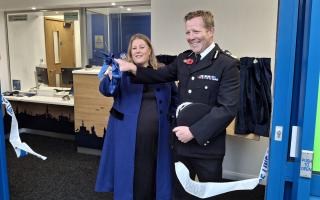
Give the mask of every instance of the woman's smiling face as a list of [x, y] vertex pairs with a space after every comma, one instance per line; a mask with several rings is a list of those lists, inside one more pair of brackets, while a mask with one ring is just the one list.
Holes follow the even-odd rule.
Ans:
[[133, 39], [131, 51], [133, 62], [137, 65], [143, 66], [146, 67], [149, 65], [149, 60], [151, 52], [151, 50], [145, 41], [141, 39], [138, 38], [134, 40]]

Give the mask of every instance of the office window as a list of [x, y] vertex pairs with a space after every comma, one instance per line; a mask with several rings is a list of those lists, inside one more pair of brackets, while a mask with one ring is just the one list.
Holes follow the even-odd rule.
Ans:
[[[44, 84], [55, 87], [63, 86], [60, 83], [61, 68], [66, 67], [79, 67], [83, 66], [81, 52], [80, 29], [80, 10], [75, 9], [67, 9], [65, 10], [50, 10], [23, 12], [14, 12], [6, 13], [7, 20], [8, 40], [9, 57], [11, 82], [14, 88], [21, 88], [21, 90], [28, 90], [31, 88], [38, 86], [37, 67], [46, 68], [47, 77], [48, 81]], [[20, 84], [20, 87], [16, 87], [17, 80]]]
[[86, 9], [87, 25], [87, 36], [88, 58], [88, 63], [91, 65], [102, 65], [103, 59], [102, 61], [101, 54], [102, 52], [113, 53], [117, 57], [122, 53], [127, 53], [127, 49], [128, 45], [131, 35], [138, 33], [146, 34], [149, 38], [151, 34], [151, 19], [150, 6], [130, 6], [132, 7], [106, 8], [94, 8]]

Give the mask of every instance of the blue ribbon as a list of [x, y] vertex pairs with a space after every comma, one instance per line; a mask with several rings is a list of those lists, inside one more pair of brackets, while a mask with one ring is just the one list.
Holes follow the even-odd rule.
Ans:
[[120, 83], [121, 77], [122, 77], [122, 73], [120, 70], [119, 65], [114, 59], [114, 55], [112, 54], [102, 53], [104, 58], [104, 63], [98, 75], [98, 77], [100, 80], [101, 81], [104, 77], [104, 75], [110, 65], [112, 69], [112, 78], [109, 84], [109, 92], [111, 95], [115, 95], [118, 91]]

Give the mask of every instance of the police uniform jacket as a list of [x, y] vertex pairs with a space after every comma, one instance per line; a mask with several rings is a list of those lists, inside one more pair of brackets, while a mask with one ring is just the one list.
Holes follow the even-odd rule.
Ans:
[[238, 109], [240, 76], [239, 75], [239, 61], [222, 51], [217, 44], [202, 60], [197, 59], [195, 53], [189, 50], [179, 54], [173, 63], [157, 70], [143, 68], [138, 66], [136, 76], [132, 76], [132, 82], [152, 83], [161, 82], [178, 81], [178, 85], [179, 103], [187, 102], [204, 103], [212, 107], [210, 112], [195, 123], [189, 127], [194, 137], [189, 143], [182, 143], [175, 138], [173, 147], [177, 155], [199, 158], [216, 158], [223, 157], [225, 153], [225, 146], [226, 128], [236, 115]]

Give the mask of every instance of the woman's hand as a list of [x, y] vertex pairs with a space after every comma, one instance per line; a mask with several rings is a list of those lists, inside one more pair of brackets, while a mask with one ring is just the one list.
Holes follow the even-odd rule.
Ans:
[[105, 73], [104, 74], [105, 76], [109, 76], [110, 81], [112, 78], [112, 66], [110, 65], [107, 69]]
[[134, 64], [121, 59], [115, 59], [115, 61], [119, 64], [120, 70], [121, 71], [129, 71], [135, 75], [137, 70], [137, 66]]

